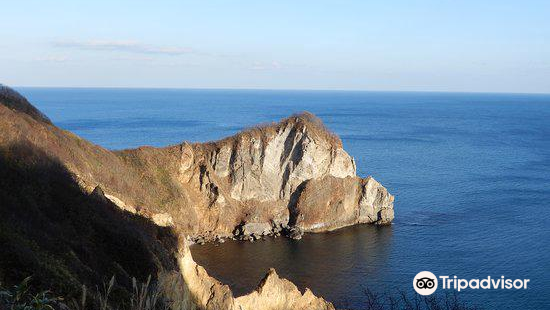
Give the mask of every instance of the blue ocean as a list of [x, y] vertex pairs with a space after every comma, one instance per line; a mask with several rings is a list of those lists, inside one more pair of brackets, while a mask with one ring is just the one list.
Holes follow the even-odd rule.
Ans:
[[233, 242], [193, 247], [193, 255], [210, 273], [231, 286], [238, 295], [253, 289], [269, 267], [274, 267], [280, 275], [293, 281], [302, 289], [306, 287], [341, 307], [357, 309], [365, 308], [365, 290], [414, 294], [412, 279], [420, 270], [467, 279], [493, 277], [531, 279], [526, 290], [466, 290], [456, 293], [460, 299], [485, 309], [550, 309], [550, 95], [386, 92], [227, 90], [17, 88], [31, 102], [50, 117], [55, 124], [106, 148], [121, 149], [143, 145], [162, 146], [188, 141], [206, 141], [219, 139], [259, 123], [273, 122], [300, 111], [311, 111], [343, 140], [344, 148], [355, 158], [359, 176], [372, 175], [395, 195], [396, 220], [392, 226], [378, 227], [362, 225], [322, 234], [309, 234], [299, 241], [278, 238], [253, 243]]

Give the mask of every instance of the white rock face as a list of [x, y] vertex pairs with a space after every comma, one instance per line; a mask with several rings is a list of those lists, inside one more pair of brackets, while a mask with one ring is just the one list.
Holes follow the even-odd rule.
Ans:
[[151, 219], [156, 225], [164, 227], [172, 226], [173, 224], [173, 220], [171, 216], [169, 214], [165, 213], [160, 213], [156, 214], [151, 215]]
[[382, 185], [372, 178], [368, 178], [366, 183], [362, 187], [362, 191], [359, 202], [359, 217], [358, 222], [363, 223], [370, 223], [374, 222], [382, 224], [388, 224], [394, 219], [393, 202], [393, 198]]
[[136, 208], [132, 206], [127, 204], [117, 197], [113, 195], [108, 194], [107, 195], [99, 185], [94, 188], [94, 190], [90, 193], [100, 199], [104, 199], [109, 201], [119, 208], [123, 210], [134, 214], [138, 214], [144, 217], [148, 218], [153, 221], [156, 225], [164, 227], [173, 226], [174, 224], [173, 220], [171, 215], [167, 213], [161, 213], [151, 214], [148, 212], [139, 212]]
[[281, 200], [289, 201], [290, 196], [303, 181], [328, 175], [342, 178], [355, 175], [355, 164], [352, 158], [340, 147], [336, 147], [327, 141], [313, 139], [305, 126], [303, 130], [297, 131], [294, 124], [288, 124], [284, 127], [279, 129], [275, 134], [264, 141], [254, 137], [241, 136], [237, 142], [237, 148], [233, 150], [227, 146], [222, 147], [215, 153], [213, 165], [215, 173], [220, 177], [230, 177], [230, 195], [233, 199], [242, 201], [249, 200], [270, 201]]
[[104, 196], [121, 209], [136, 214], [137, 212], [137, 210], [132, 206], [128, 205], [122, 201], [122, 200], [115, 196], [114, 195], [104, 194]]
[[272, 230], [272, 226], [268, 223], [262, 222], [264, 223], [258, 223], [250, 222], [252, 223], [247, 223], [243, 225], [242, 229], [242, 233], [246, 235], [255, 235], [259, 236], [267, 234]]
[[181, 151], [180, 162], [179, 171], [180, 175], [185, 175], [185, 174], [192, 166], [194, 162], [194, 155], [193, 150], [190, 144], [184, 142], [181, 146]]
[[324, 127], [311, 113], [287, 118], [277, 124], [247, 130], [235, 136], [220, 141], [204, 144], [181, 144], [180, 149], [179, 177], [194, 208], [200, 224], [198, 231], [205, 231], [207, 235], [229, 236], [238, 227], [245, 228], [240, 231], [246, 235], [261, 235], [277, 229], [290, 229], [295, 226], [299, 231], [323, 231], [360, 223], [388, 224], [393, 218], [393, 197], [373, 178], [361, 179], [356, 176], [356, 168], [354, 160], [342, 147], [341, 141]]

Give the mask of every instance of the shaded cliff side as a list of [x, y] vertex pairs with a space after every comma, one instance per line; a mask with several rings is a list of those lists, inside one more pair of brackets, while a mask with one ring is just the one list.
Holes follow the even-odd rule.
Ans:
[[115, 275], [116, 281], [112, 296], [114, 304], [129, 297], [132, 291], [132, 277], [143, 283], [151, 275], [155, 281], [160, 270], [178, 270], [174, 255], [177, 251], [177, 237], [170, 228], [159, 227], [147, 219], [121, 210], [111, 202], [97, 195], [83, 192], [72, 175], [59, 161], [27, 143], [23, 142], [0, 147], [0, 284], [9, 287], [19, 283], [24, 278], [32, 276], [32, 287], [43, 290], [50, 290], [69, 299], [80, 296], [83, 284], [92, 291]]

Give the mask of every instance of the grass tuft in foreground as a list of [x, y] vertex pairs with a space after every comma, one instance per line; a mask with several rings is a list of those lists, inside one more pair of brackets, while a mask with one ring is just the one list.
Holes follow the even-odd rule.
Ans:
[[122, 301], [122, 303], [113, 304], [111, 298], [111, 294], [115, 285], [115, 277], [113, 276], [109, 282], [103, 284], [102, 287], [96, 287], [95, 292], [91, 292], [83, 285], [81, 295], [78, 299], [65, 300], [61, 297], [56, 297], [49, 291], [43, 291], [36, 293], [31, 293], [31, 286], [30, 288], [31, 277], [25, 278], [21, 283], [10, 288], [5, 288], [0, 286], [0, 310], [85, 310], [89, 309], [106, 310], [165, 310], [170, 309], [170, 301], [163, 297], [161, 290], [151, 282], [150, 276], [145, 283], [140, 283], [133, 277], [133, 290], [129, 296], [128, 300]]
[[457, 294], [452, 294], [448, 293], [441, 295], [436, 294], [428, 296], [421, 296], [417, 294], [410, 295], [403, 291], [396, 293], [384, 293], [380, 294], [366, 288], [364, 292], [366, 299], [364, 307], [358, 309], [371, 310], [478, 310], [482, 309], [476, 306], [471, 306], [459, 298]]
[[[4, 288], [0, 286], [0, 310], [166, 310], [170, 309], [193, 310], [198, 309], [194, 304], [183, 301], [171, 300], [165, 296], [160, 288], [149, 278], [141, 284], [134, 278], [132, 282], [132, 291], [126, 300], [114, 302], [111, 296], [115, 283], [115, 276], [91, 292], [83, 285], [80, 298], [65, 300], [61, 297], [56, 297], [49, 291], [43, 291], [32, 294], [30, 285], [31, 277], [25, 278], [21, 283], [10, 288]], [[363, 310], [479, 310], [480, 308], [471, 306], [460, 300], [457, 294], [433, 295], [429, 296], [409, 295], [404, 292], [393, 294], [388, 293], [380, 294], [365, 288], [365, 303], [363, 307], [357, 308]]]

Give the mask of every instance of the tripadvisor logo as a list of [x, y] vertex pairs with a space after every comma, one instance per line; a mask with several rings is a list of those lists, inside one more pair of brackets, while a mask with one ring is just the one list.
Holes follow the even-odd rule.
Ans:
[[[464, 279], [460, 279], [455, 276], [452, 277], [448, 276], [439, 276], [441, 283], [441, 289], [453, 289], [459, 291], [466, 289], [527, 289], [527, 285], [530, 280], [528, 279], [506, 279], [503, 275], [499, 278], [492, 278], [489, 276], [483, 279], [472, 279], [468, 280]], [[435, 292], [438, 287], [438, 278], [432, 273], [428, 271], [421, 271], [413, 278], [413, 287], [418, 294], [426, 296]]]
[[438, 284], [437, 277], [432, 273], [428, 271], [422, 271], [415, 276], [413, 282], [413, 286], [416, 292], [421, 295], [430, 295], [436, 291]]

